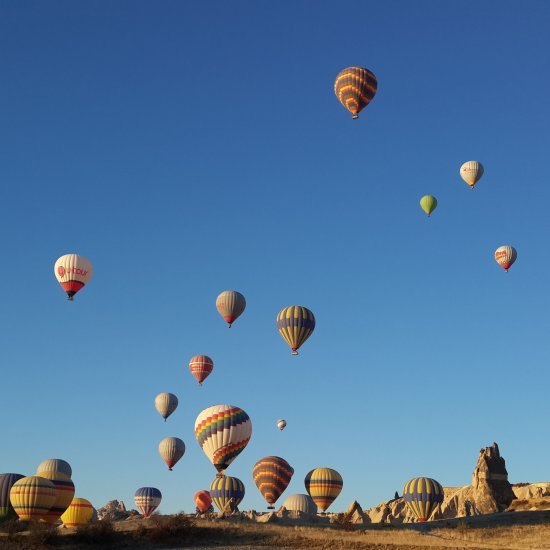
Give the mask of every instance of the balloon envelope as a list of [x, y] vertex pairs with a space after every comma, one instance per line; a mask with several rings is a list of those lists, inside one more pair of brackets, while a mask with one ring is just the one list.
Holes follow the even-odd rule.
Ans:
[[37, 476], [29, 476], [16, 481], [11, 488], [10, 493], [10, 502], [19, 518], [24, 521], [38, 520], [46, 514], [54, 503], [57, 496], [56, 488], [50, 480]]
[[514, 247], [508, 245], [504, 245], [499, 247], [495, 252], [494, 256], [497, 263], [507, 272], [517, 259], [517, 252]]
[[420, 204], [421, 208], [425, 211], [428, 216], [428, 218], [435, 209], [436, 209], [437, 205], [437, 200], [434, 196], [428, 195], [421, 197]]
[[214, 479], [210, 488], [210, 494], [214, 503], [221, 512], [228, 511], [228, 507], [232, 512], [238, 506], [244, 497], [245, 493], [245, 487], [241, 480], [237, 478], [226, 476], [221, 476]]
[[134, 500], [137, 507], [145, 518], [150, 517], [160, 504], [162, 497], [161, 491], [153, 487], [140, 487], [135, 493]]
[[302, 306], [288, 306], [279, 312], [276, 323], [279, 332], [285, 341], [288, 343], [292, 350], [292, 355], [298, 355], [298, 350], [301, 346], [311, 335], [315, 327], [315, 318], [312, 312], [308, 309]]
[[313, 500], [309, 495], [303, 494], [295, 494], [287, 497], [283, 505], [287, 510], [292, 511], [298, 511], [302, 513], [313, 515], [317, 514], [318, 507]]
[[460, 169], [460, 175], [465, 182], [473, 189], [476, 184], [482, 177], [484, 172], [484, 169], [481, 163], [477, 161], [468, 161], [463, 164]]
[[62, 459], [47, 459], [40, 464], [37, 469], [37, 475], [40, 475], [44, 473], [55, 473], [58, 479], [71, 479], [72, 473], [72, 469], [69, 463]]
[[159, 453], [168, 466], [169, 470], [172, 470], [173, 466], [181, 459], [185, 452], [185, 445], [183, 441], [176, 437], [167, 437], [160, 442], [159, 447]]
[[74, 295], [82, 289], [91, 279], [93, 275], [93, 268], [91, 262], [86, 258], [77, 254], [67, 254], [58, 258], [54, 265], [54, 273], [58, 282], [67, 294], [69, 300], [73, 300]]
[[196, 506], [201, 513], [205, 513], [210, 507], [212, 503], [212, 498], [208, 490], [202, 490], [197, 492], [194, 496], [194, 501]]
[[161, 393], [156, 396], [155, 401], [155, 405], [156, 409], [161, 416], [166, 420], [176, 409], [178, 405], [178, 400], [177, 396], [171, 393]]
[[10, 491], [14, 483], [24, 477], [23, 475], [15, 473], [5, 473], [0, 475], [0, 520], [7, 518], [16, 516], [14, 509], [10, 502]]
[[57, 521], [66, 510], [72, 501], [75, 493], [75, 487], [73, 483], [70, 479], [65, 479], [65, 475], [57, 472], [46, 471], [41, 473], [40, 476], [50, 480], [54, 484], [56, 491], [56, 499], [47, 513], [41, 517], [41, 521], [51, 524], [55, 524]]
[[420, 477], [409, 480], [405, 485], [403, 492], [403, 498], [407, 506], [420, 522], [427, 521], [435, 509], [438, 504], [443, 502], [444, 495], [443, 488], [437, 481], [431, 478]]
[[341, 475], [335, 470], [328, 468], [318, 468], [310, 471], [306, 476], [305, 481], [305, 486], [308, 493], [320, 509], [325, 512], [341, 492], [343, 485], [343, 481]]
[[202, 383], [210, 374], [213, 370], [214, 366], [213, 360], [209, 357], [205, 355], [198, 355], [193, 357], [192, 357], [189, 363], [189, 368], [192, 375], [196, 378], [200, 386]]
[[195, 422], [195, 435], [197, 442], [219, 473], [223, 473], [248, 444], [252, 434], [252, 423], [247, 413], [239, 407], [224, 404], [212, 406], [202, 411], [198, 416]]
[[216, 307], [220, 314], [229, 325], [231, 328], [232, 323], [242, 314], [246, 306], [246, 301], [243, 295], [237, 291], [227, 290], [218, 295], [216, 302]]
[[281, 431], [285, 428], [287, 424], [286, 420], [282, 419], [279, 419], [277, 422], [277, 426]]
[[268, 456], [259, 460], [253, 467], [253, 479], [260, 492], [270, 507], [275, 503], [287, 487], [292, 477], [294, 470], [285, 459], [277, 456]]
[[353, 115], [352, 118], [357, 119], [360, 111], [368, 105], [376, 93], [377, 89], [377, 80], [374, 74], [368, 69], [361, 67], [350, 67], [343, 70], [337, 75], [334, 86], [334, 91], [338, 99], [345, 108]]
[[65, 512], [62, 514], [61, 519], [64, 525], [68, 527], [75, 527], [89, 523], [91, 521], [94, 514], [94, 509], [91, 502], [87, 499], [75, 497]]

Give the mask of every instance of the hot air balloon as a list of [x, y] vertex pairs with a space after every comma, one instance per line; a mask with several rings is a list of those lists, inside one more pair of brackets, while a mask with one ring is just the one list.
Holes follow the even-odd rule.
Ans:
[[287, 487], [292, 477], [294, 470], [285, 459], [275, 456], [268, 456], [259, 460], [253, 467], [253, 479], [260, 492], [269, 505], [267, 509], [274, 509], [274, 504]]
[[417, 518], [419, 522], [423, 522], [427, 521], [438, 504], [442, 503], [444, 496], [443, 488], [436, 480], [429, 478], [421, 477], [409, 480], [406, 484], [403, 490], [403, 498], [408, 508]]
[[65, 512], [62, 514], [61, 519], [65, 527], [77, 527], [88, 523], [91, 521], [94, 514], [94, 509], [91, 502], [87, 499], [75, 497]]
[[84, 257], [76, 254], [66, 254], [58, 259], [55, 263], [54, 268], [54, 273], [58, 281], [67, 294], [69, 300], [73, 300], [75, 294], [85, 286], [91, 279], [93, 275], [93, 270], [91, 262]]
[[208, 377], [213, 370], [214, 366], [213, 360], [209, 357], [205, 355], [198, 355], [193, 357], [192, 357], [189, 363], [189, 368], [191, 373], [198, 381], [200, 386], [202, 386], [203, 381]]
[[217, 476], [213, 481], [210, 488], [210, 494], [213, 501], [217, 508], [222, 512], [230, 510], [234, 511], [243, 499], [245, 494], [245, 487], [240, 479], [228, 476]]
[[216, 300], [216, 307], [221, 315], [231, 328], [232, 324], [243, 312], [246, 306], [246, 301], [243, 295], [236, 291], [228, 290], [221, 293]]
[[75, 487], [73, 483], [70, 479], [66, 480], [64, 474], [56, 472], [47, 471], [40, 473], [40, 476], [51, 481], [54, 485], [56, 490], [56, 499], [46, 514], [40, 518], [40, 521], [54, 525], [57, 521], [66, 510], [72, 501], [75, 493]]
[[279, 419], [277, 422], [277, 426], [281, 432], [285, 428], [287, 424], [286, 420], [282, 419]]
[[311, 471], [306, 475], [305, 482], [305, 486], [308, 493], [320, 509], [325, 512], [341, 492], [343, 485], [343, 481], [341, 475], [335, 470], [328, 468], [318, 468]]
[[306, 514], [313, 515], [317, 514], [318, 507], [313, 500], [309, 495], [303, 494], [297, 494], [288, 496], [282, 506], [289, 511], [298, 511]]
[[72, 469], [69, 463], [62, 459], [47, 459], [40, 464], [37, 469], [37, 475], [41, 475], [44, 473], [55, 473], [59, 479], [71, 479], [72, 473]]
[[239, 407], [228, 405], [216, 405], [203, 410], [198, 416], [195, 422], [195, 436], [198, 443], [219, 473], [223, 473], [248, 444], [252, 434], [252, 423], [247, 413]]
[[481, 163], [477, 161], [468, 161], [463, 164], [460, 169], [460, 175], [463, 180], [473, 189], [476, 184], [481, 178], [484, 172], [484, 169]]
[[437, 204], [437, 200], [434, 196], [428, 195], [424, 196], [420, 199], [420, 204], [421, 208], [425, 211], [428, 216], [429, 218], [431, 214], [436, 208], [438, 203]]
[[366, 68], [358, 67], [350, 67], [341, 71], [337, 76], [334, 86], [335, 93], [338, 99], [345, 108], [353, 114], [352, 118], [356, 120], [359, 116], [359, 112], [367, 106], [373, 98], [377, 90], [377, 80], [374, 74]]
[[495, 252], [494, 256], [497, 263], [508, 273], [509, 268], [513, 265], [517, 258], [517, 253], [514, 247], [508, 245], [504, 245], [499, 247]]
[[14, 510], [10, 502], [10, 491], [14, 483], [24, 477], [23, 475], [15, 473], [6, 473], [4, 474], [0, 474], [0, 521], [6, 518], [15, 517], [16, 515]]
[[153, 487], [140, 487], [135, 493], [134, 500], [137, 507], [143, 516], [146, 518], [150, 517], [160, 504], [162, 497], [161, 491]]
[[155, 401], [155, 405], [156, 409], [163, 418], [165, 422], [168, 417], [175, 411], [178, 405], [178, 400], [177, 396], [171, 393], [161, 393], [156, 396]]
[[172, 471], [173, 467], [185, 453], [185, 445], [183, 441], [176, 437], [167, 437], [160, 442], [159, 447], [159, 453], [168, 466], [169, 470]]
[[22, 521], [37, 521], [47, 513], [56, 500], [57, 494], [55, 486], [50, 480], [37, 476], [28, 476], [16, 481], [11, 488], [10, 493], [10, 501], [12, 506], [16, 513]]
[[212, 504], [212, 498], [208, 490], [202, 490], [197, 492], [194, 496], [194, 501], [196, 506], [200, 513], [204, 513], [208, 511], [208, 510]]
[[288, 306], [280, 311], [277, 317], [277, 328], [284, 340], [288, 343], [292, 350], [292, 355], [298, 355], [298, 350], [311, 335], [315, 327], [315, 318], [312, 312], [308, 309], [302, 306]]

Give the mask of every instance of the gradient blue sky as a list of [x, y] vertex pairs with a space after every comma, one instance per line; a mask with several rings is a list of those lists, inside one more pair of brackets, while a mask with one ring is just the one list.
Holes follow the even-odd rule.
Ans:
[[[547, 2], [433, 2], [286, 2], [0, 1], [0, 231], [3, 262], [0, 311], [3, 425], [0, 470], [32, 474], [43, 459], [56, 456], [70, 461], [78, 494], [99, 506], [116, 497], [133, 506], [133, 491], [146, 484], [163, 492], [162, 512], [194, 511], [193, 493], [209, 486], [216, 472], [193, 438], [194, 420], [202, 408], [226, 402], [245, 408], [254, 423], [251, 443], [226, 472], [243, 480], [247, 493], [241, 509], [265, 509], [266, 505], [252, 481], [252, 467], [263, 455], [280, 454], [296, 469], [286, 495], [304, 491], [303, 478], [310, 469], [324, 465], [340, 471], [345, 488], [330, 510], [341, 511], [355, 498], [366, 508], [392, 497], [412, 476], [427, 475], [450, 487], [469, 483], [479, 448], [498, 441], [513, 482], [548, 480], [550, 258], [548, 254], [550, 75], [548, 69], [550, 6]], [[379, 79], [378, 94], [355, 123], [333, 95], [335, 74], [351, 64], [369, 67]], [[316, 313], [317, 330], [294, 358], [274, 327], [277, 311], [290, 304], [304, 305]], [[87, 256], [95, 266], [94, 280], [69, 304], [53, 275], [54, 260], [71, 251]], [[238, 289], [247, 297], [247, 310], [229, 332], [214, 306], [215, 297], [224, 289]], [[188, 450], [173, 472], [168, 472], [156, 449], [160, 440], [169, 435], [183, 438]], [[201, 389], [187, 370], [188, 358], [201, 352], [213, 357], [216, 369]], [[180, 406], [165, 425], [153, 407], [154, 396], [163, 390], [178, 394]], [[473, 158], [485, 164], [485, 175], [474, 192], [459, 178], [459, 165]], [[501, 244], [515, 245], [519, 259], [507, 275], [492, 258]], [[437, 195], [439, 208], [428, 221], [417, 203], [423, 194]], [[274, 424], [281, 416], [289, 422], [282, 434]]]

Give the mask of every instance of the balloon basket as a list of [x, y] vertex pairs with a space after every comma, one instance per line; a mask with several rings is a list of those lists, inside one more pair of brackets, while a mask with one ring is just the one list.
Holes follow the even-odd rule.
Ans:
[[291, 353], [291, 355], [295, 356], [299, 355], [298, 351], [297, 350], [293, 350]]

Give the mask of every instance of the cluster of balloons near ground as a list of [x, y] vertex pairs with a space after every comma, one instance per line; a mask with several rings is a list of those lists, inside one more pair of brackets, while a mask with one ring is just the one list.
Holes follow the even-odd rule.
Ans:
[[[474, 189], [475, 185], [483, 175], [484, 169], [481, 163], [477, 161], [468, 161], [461, 166], [460, 170], [460, 174], [464, 181], [469, 185], [471, 189]], [[514, 247], [507, 245], [498, 247], [494, 254], [494, 257], [497, 263], [507, 272], [517, 258], [517, 252]], [[420, 200], [420, 205], [429, 218], [433, 211], [437, 208], [438, 202], [435, 196], [429, 195], [425, 195]]]
[[0, 474], [0, 520], [18, 516], [21, 521], [38, 521], [49, 524], [56, 524], [60, 518], [64, 525], [72, 527], [87, 523], [92, 519], [94, 510], [92, 504], [86, 499], [74, 497], [75, 488], [71, 479], [72, 470], [69, 464], [61, 459], [48, 459], [38, 466], [36, 475], [26, 477], [20, 474], [12, 473]]

